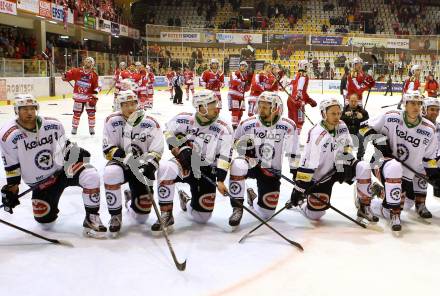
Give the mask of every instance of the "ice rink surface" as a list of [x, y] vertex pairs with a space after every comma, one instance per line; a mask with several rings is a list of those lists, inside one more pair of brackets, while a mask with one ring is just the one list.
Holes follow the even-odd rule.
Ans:
[[[232, 233], [227, 222], [232, 210], [228, 198], [217, 195], [213, 217], [207, 225], [193, 224], [180, 210], [176, 195], [174, 213], [176, 222], [170, 238], [179, 260], [187, 259], [187, 271], [181, 272], [175, 268], [163, 237], [153, 237], [149, 229], [157, 219], [152, 211], [146, 225], [135, 225], [124, 215], [122, 232], [119, 239], [94, 240], [82, 236], [83, 208], [80, 187], [66, 189], [60, 201], [60, 212], [56, 227], [50, 232], [42, 231], [33, 219], [30, 194], [23, 198], [12, 216], [1, 210], [0, 218], [20, 226], [50, 237], [69, 241], [75, 246], [71, 248], [51, 244], [0, 224], [0, 295], [16, 296], [95, 295], [143, 295], [354, 295], [439, 295], [438, 272], [440, 264], [440, 201], [432, 196], [432, 187], [428, 188], [427, 204], [434, 216], [430, 225], [422, 223], [407, 213], [402, 214], [403, 232], [400, 238], [393, 236], [385, 219], [379, 222], [383, 232], [362, 229], [330, 209], [318, 224], [310, 222], [295, 210], [285, 210], [272, 221], [271, 225], [288, 237], [302, 244], [305, 250], [301, 252], [287, 243], [266, 227], [262, 227], [240, 245], [238, 240], [259, 222], [246, 213], [238, 230]], [[70, 138], [91, 152], [93, 165], [102, 173], [106, 162], [101, 151], [102, 130], [104, 119], [111, 111], [112, 95], [101, 95], [98, 104], [96, 135], [89, 137], [86, 114], [82, 116], [78, 135]], [[162, 128], [168, 119], [182, 111], [193, 111], [190, 102], [184, 100], [184, 106], [173, 105], [166, 91], [156, 91], [153, 110], [148, 112], [160, 121]], [[40, 114], [61, 119], [70, 137], [71, 116], [62, 114], [72, 112], [73, 100], [42, 101]], [[331, 204], [353, 217], [357, 216], [353, 200], [353, 186], [337, 184], [333, 188]], [[371, 92], [367, 108], [371, 117], [384, 111], [381, 106], [398, 102], [399, 96], [387, 97]], [[292, 186], [283, 180], [278, 210], [289, 200]], [[101, 218], [106, 225], [109, 219], [102, 184], [101, 189]], [[0, 125], [13, 116], [12, 106], [1, 106]], [[318, 109], [306, 108], [309, 117], [316, 123], [320, 120]], [[222, 117], [230, 121], [224, 90]], [[328, 96], [341, 96], [311, 93], [311, 97], [319, 101]], [[307, 122], [303, 128], [302, 143], [311, 125]], [[0, 185], [5, 183], [4, 169], [0, 166]], [[286, 159], [283, 172], [290, 177]], [[166, 150], [163, 159], [167, 159], [172, 155]], [[247, 181], [248, 185], [256, 189], [254, 181]], [[189, 189], [185, 185], [179, 184], [178, 189]], [[22, 185], [20, 190], [25, 190], [28, 186]]]

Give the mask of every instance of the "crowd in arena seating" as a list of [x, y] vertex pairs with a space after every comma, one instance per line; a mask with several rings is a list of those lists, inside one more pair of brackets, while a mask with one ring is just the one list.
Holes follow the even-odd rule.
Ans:
[[34, 37], [26, 36], [24, 31], [17, 28], [6, 27], [2, 27], [0, 30], [0, 58], [30, 59], [37, 58], [36, 47], [37, 43]]

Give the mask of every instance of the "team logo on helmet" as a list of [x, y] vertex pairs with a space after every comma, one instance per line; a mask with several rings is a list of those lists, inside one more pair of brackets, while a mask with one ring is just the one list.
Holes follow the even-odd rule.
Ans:
[[50, 151], [45, 149], [46, 150], [42, 150], [36, 155], [34, 160], [35, 164], [39, 169], [44, 170], [50, 170], [53, 166], [54, 165], [52, 155]]

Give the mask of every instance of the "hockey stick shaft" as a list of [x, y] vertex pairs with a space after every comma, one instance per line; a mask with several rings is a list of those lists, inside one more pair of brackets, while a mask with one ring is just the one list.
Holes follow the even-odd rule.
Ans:
[[[54, 69], [54, 72], [56, 67], [55, 65], [49, 57], [45, 52], [42, 52], [43, 55], [50, 64], [52, 64], [52, 65]], [[71, 86], [73, 89], [74, 87], [71, 83], [70, 81], [67, 81]], [[63, 74], [64, 76], [64, 73]]]
[[[291, 96], [286, 89], [281, 83], [279, 79], [275, 76], [276, 82], [280, 85], [284, 92], [288, 95], [288, 100]], [[309, 122], [313, 125], [314, 125], [313, 121], [309, 118], [305, 112], [303, 112], [304, 115]]]
[[[236, 207], [240, 207], [250, 214], [262, 223], [281, 237], [292, 245], [298, 248], [299, 250], [304, 251], [303, 247], [298, 243], [289, 239], [282, 234], [267, 223], [256, 214], [247, 207], [237, 201], [226, 191], [226, 195], [229, 197], [232, 202]], [[210, 177], [206, 176], [203, 172], [201, 172], [201, 176], [206, 179], [206, 180], [217, 188], [218, 188], [218, 186], [215, 181], [213, 181]]]
[[183, 263], [178, 262], [178, 260], [173, 248], [167, 232], [166, 229], [164, 222], [161, 218], [161, 216], [157, 205], [154, 199], [154, 197], [151, 191], [145, 176], [144, 177], [144, 185], [145, 185], [147, 189], [147, 193], [151, 196], [151, 201], [157, 218], [161, 225], [161, 229], [166, 241], [169, 250], [173, 259], [173, 261], [176, 267], [179, 271], [184, 271], [186, 267], [186, 259]]
[[371, 88], [369, 88], [367, 95], [366, 101], [364, 106], [363, 109], [365, 110], [366, 107], [368, 102], [371, 90]]
[[396, 104], [387, 105], [380, 107], [382, 108], [386, 108], [399, 105], [401, 103], [394, 103]]
[[[312, 187], [308, 190], [312, 189], [318, 185], [324, 180], [330, 177], [334, 174], [335, 171], [333, 170], [321, 178], [311, 186]], [[259, 225], [254, 228], [242, 237], [239, 242], [241, 242], [245, 240], [248, 236], [265, 224], [261, 223]], [[268, 222], [276, 216], [287, 208], [288, 208], [288, 202], [285, 206], [275, 213], [270, 217], [265, 221]], [[277, 174], [278, 176], [282, 176], [281, 174]], [[296, 184], [293, 182], [292, 180], [293, 184]]]
[[67, 242], [55, 239], [48, 238], [44, 236], [40, 235], [36, 233], [23, 228], [8, 222], [4, 220], [0, 219], [0, 223], [4, 224], [10, 227], [14, 228], [18, 230], [26, 233], [33, 236], [49, 242], [55, 244], [65, 245], [68, 246], [73, 246], [68, 242]]

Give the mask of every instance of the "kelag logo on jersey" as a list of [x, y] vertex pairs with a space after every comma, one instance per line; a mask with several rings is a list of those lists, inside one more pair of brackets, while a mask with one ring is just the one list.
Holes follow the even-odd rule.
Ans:
[[[53, 136], [51, 135], [47, 136], [49, 137], [44, 137], [42, 138], [38, 141], [32, 141], [28, 143], [29, 142], [24, 141], [25, 149], [27, 150], [31, 150], [39, 146], [40, 146], [53, 143]], [[55, 134], [55, 138], [58, 139], [56, 132]]]
[[199, 128], [195, 128], [197, 129], [192, 129], [191, 132], [194, 136], [200, 138], [204, 140], [204, 143], [208, 144], [211, 141], [212, 135], [208, 134], [206, 134], [203, 132], [201, 132]]
[[53, 162], [52, 155], [50, 150], [43, 150], [39, 152], [38, 152], [36, 156], [35, 157], [35, 164], [39, 169], [44, 170], [48, 170], [52, 168], [53, 166]]
[[257, 132], [255, 130], [255, 135], [259, 138], [263, 139], [274, 140], [276, 142], [280, 142], [282, 137], [280, 134], [276, 133], [268, 133], [268, 132], [266, 129], [265, 131]]
[[407, 131], [405, 131], [405, 132], [398, 129], [398, 126], [396, 126], [396, 135], [399, 137], [412, 144], [413, 147], [418, 147], [420, 143], [420, 139], [418, 138], [416, 138], [410, 135], [409, 136]]

